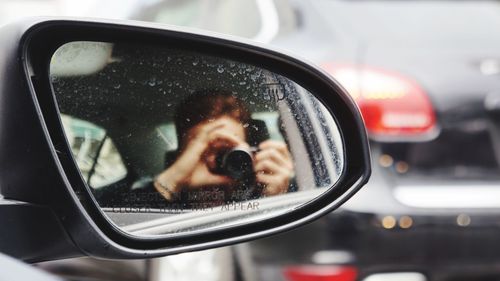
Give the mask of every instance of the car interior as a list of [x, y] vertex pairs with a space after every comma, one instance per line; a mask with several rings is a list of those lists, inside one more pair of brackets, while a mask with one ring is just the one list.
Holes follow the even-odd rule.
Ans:
[[[175, 109], [181, 102], [202, 90], [224, 88], [243, 101], [251, 113], [251, 121], [246, 125], [249, 145], [255, 147], [267, 139], [284, 141], [290, 149], [294, 163], [309, 163], [295, 171], [294, 187], [289, 189], [290, 196], [295, 196], [292, 191], [303, 191], [331, 186], [342, 174], [342, 142], [334, 120], [330, 118], [328, 111], [303, 88], [287, 79], [269, 71], [250, 65], [180, 50], [141, 45], [95, 42], [70, 42], [59, 48], [53, 56], [63, 63], [52, 63], [51, 70], [52, 83], [68, 142], [84, 179], [91, 187], [97, 201], [102, 208], [123, 225], [131, 222], [122, 216], [119, 207], [128, 206], [135, 200], [136, 213], [148, 213], [149, 217], [162, 218], [169, 213], [179, 214], [179, 210], [161, 210], [165, 200], [137, 196], [158, 172], [169, 167], [178, 155], [178, 136], [174, 125]], [[73, 73], [67, 70], [72, 65], [65, 65], [65, 57], [74, 56], [75, 50], [83, 58], [76, 61], [81, 62], [86, 57], [100, 57], [94, 53], [103, 54], [100, 61], [90, 61], [87, 66]], [[297, 199], [290, 199], [290, 204], [299, 204]], [[182, 213], [191, 211], [189, 207], [180, 209]], [[149, 212], [151, 208], [156, 210], [156, 215]], [[161, 201], [156, 206], [153, 202]]]

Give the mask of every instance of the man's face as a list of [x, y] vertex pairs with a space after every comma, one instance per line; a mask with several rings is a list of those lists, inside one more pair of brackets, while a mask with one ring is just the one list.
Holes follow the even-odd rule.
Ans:
[[[204, 178], [209, 182], [212, 183], [216, 182], [218, 186], [233, 186], [237, 183], [228, 176], [213, 173], [216, 169], [216, 159], [218, 155], [239, 146], [240, 147], [249, 147], [245, 140], [246, 137], [244, 125], [230, 116], [222, 116], [220, 117], [211, 119], [197, 125], [188, 131], [188, 142], [196, 140], [199, 133], [211, 124], [216, 123], [220, 123], [221, 125], [214, 132], [221, 136], [220, 137], [208, 143], [204, 153], [197, 163], [192, 175], [192, 179], [196, 179], [200, 180]], [[224, 137], [228, 135], [231, 136], [231, 140]], [[235, 144], [234, 140], [238, 140], [239, 143]]]

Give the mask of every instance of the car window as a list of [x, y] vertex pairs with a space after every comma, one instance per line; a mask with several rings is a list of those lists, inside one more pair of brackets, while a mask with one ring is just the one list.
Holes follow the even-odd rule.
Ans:
[[98, 189], [123, 179], [127, 175], [127, 170], [119, 153], [113, 142], [104, 129], [90, 122], [67, 115], [62, 115], [61, 117], [68, 141], [78, 166], [80, 167], [82, 175], [93, 189]]

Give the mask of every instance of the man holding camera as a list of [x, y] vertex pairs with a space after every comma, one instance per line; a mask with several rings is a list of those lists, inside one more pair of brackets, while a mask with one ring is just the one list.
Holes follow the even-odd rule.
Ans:
[[[173, 201], [182, 192], [193, 192], [218, 190], [224, 193], [223, 201], [231, 200], [243, 188], [247, 189], [252, 188], [253, 196], [269, 196], [288, 192], [294, 173], [292, 157], [285, 143], [281, 141], [267, 140], [260, 142], [255, 149], [248, 144], [249, 132], [250, 114], [245, 105], [230, 92], [217, 90], [197, 92], [177, 107], [175, 119], [175, 124], [178, 136], [179, 150], [175, 161], [165, 170], [156, 176], [153, 184], [155, 189], [168, 201]], [[253, 198], [239, 198], [240, 201]], [[235, 161], [239, 168], [232, 166]], [[233, 171], [240, 168], [242, 171]]]

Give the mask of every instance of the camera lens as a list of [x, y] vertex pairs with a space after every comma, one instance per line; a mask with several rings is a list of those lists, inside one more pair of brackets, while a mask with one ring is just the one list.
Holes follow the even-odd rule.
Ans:
[[224, 174], [234, 179], [239, 180], [243, 180], [252, 178], [254, 174], [253, 167], [253, 159], [252, 154], [249, 150], [240, 148], [235, 148], [231, 150], [226, 152], [219, 155], [216, 160], [217, 164], [217, 170], [222, 174]]

